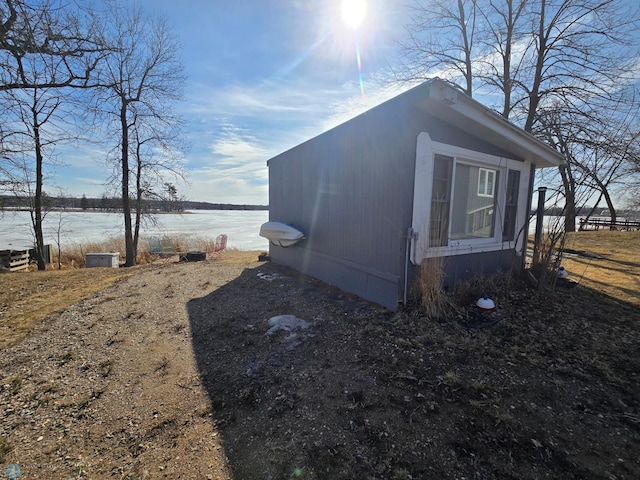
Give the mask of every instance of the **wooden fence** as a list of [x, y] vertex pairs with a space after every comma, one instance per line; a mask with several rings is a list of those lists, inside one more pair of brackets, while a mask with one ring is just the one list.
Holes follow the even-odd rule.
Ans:
[[607, 228], [611, 230], [640, 230], [640, 221], [620, 220], [613, 221], [612, 219], [604, 218], [591, 218], [587, 219], [580, 219], [579, 231], [594, 230], [598, 230], [601, 228]]
[[28, 269], [29, 263], [29, 250], [0, 250], [0, 268], [5, 268], [12, 272], [22, 270]]

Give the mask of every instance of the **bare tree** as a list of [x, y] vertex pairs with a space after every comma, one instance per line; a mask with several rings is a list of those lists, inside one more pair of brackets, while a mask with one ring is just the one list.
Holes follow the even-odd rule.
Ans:
[[[141, 227], [144, 219], [153, 224], [157, 223], [153, 215], [145, 215], [144, 204], [144, 199], [160, 199], [169, 198], [169, 207], [177, 198], [177, 188], [166, 179], [170, 177], [184, 180], [183, 163], [177, 154], [177, 149], [185, 146], [176, 142], [181, 138], [175, 128], [181, 126], [177, 118], [167, 124], [168, 117], [163, 117], [163, 124], [153, 123], [149, 125], [139, 125], [133, 131], [133, 138], [135, 174], [135, 189], [132, 195], [135, 199], [134, 208], [135, 219], [134, 224], [133, 242], [136, 255]], [[171, 212], [171, 207], [166, 210]]]
[[62, 259], [61, 261], [62, 243], [61, 238], [65, 221], [65, 219], [62, 213], [63, 212], [59, 212], [57, 216], [57, 224], [55, 227], [55, 233], [56, 237], [55, 238], [57, 250], [57, 264], [58, 270], [62, 270]]
[[[73, 116], [64, 103], [66, 99], [58, 89], [34, 87], [23, 90], [14, 89], [2, 92], [3, 98], [8, 105], [3, 118], [5, 126], [12, 132], [5, 140], [5, 155], [4, 168], [0, 168], [6, 178], [11, 178], [11, 189], [14, 194], [28, 197], [30, 201], [30, 212], [36, 247], [38, 270], [45, 270], [43, 224], [46, 213], [43, 203], [45, 178], [47, 170], [59, 163], [55, 158], [55, 147], [61, 143], [72, 141], [74, 137], [66, 128]], [[30, 77], [36, 79], [37, 75], [31, 72]]]
[[611, 93], [619, 90], [620, 82], [629, 83], [629, 75], [632, 70], [635, 55], [634, 41], [628, 30], [638, 27], [638, 13], [625, 8], [621, 0], [536, 0], [528, 2], [525, 19], [529, 25], [530, 43], [522, 54], [527, 61], [516, 80], [519, 96], [514, 99], [514, 109], [519, 109], [518, 117], [523, 119], [523, 129], [530, 132], [535, 131], [535, 125], [546, 105], [562, 104], [580, 110], [589, 101], [595, 98], [609, 100]]
[[78, 7], [70, 8], [64, 3], [54, 0], [31, 2], [20, 0], [2, 0], [0, 5], [0, 91], [3, 95], [2, 124], [0, 131], [0, 147], [2, 154], [0, 161], [0, 183], [4, 188], [28, 196], [31, 201], [31, 212], [39, 270], [45, 270], [42, 224], [45, 214], [43, 207], [45, 160], [51, 164], [53, 145], [66, 140], [67, 134], [61, 127], [69, 116], [68, 112], [61, 116], [61, 106], [70, 95], [62, 95], [62, 88], [87, 88], [92, 73], [104, 52], [94, 41], [92, 15]]
[[32, 96], [28, 111], [30, 115], [29, 121], [25, 118], [24, 124], [29, 126], [30, 136], [33, 142], [35, 161], [35, 182], [34, 203], [32, 211], [32, 220], [36, 241], [37, 262], [39, 270], [46, 270], [46, 265], [44, 259], [44, 240], [42, 228], [43, 214], [42, 206], [43, 180], [43, 170], [45, 155], [45, 151], [47, 144], [52, 145], [43, 136], [43, 128], [52, 118], [60, 104], [60, 97], [42, 97], [36, 87], [31, 90]]
[[405, 60], [401, 71], [397, 72], [397, 79], [401, 81], [414, 82], [433, 75], [434, 70], [440, 75], [453, 81], [461, 79], [466, 93], [471, 96], [473, 92], [473, 82], [475, 75], [473, 68], [473, 61], [475, 53], [476, 21], [478, 14], [477, 0], [432, 0], [427, 2], [417, 2], [412, 8], [412, 22], [407, 39], [403, 44]]
[[482, 29], [479, 35], [482, 47], [483, 57], [477, 74], [481, 79], [481, 84], [486, 85], [500, 92], [503, 98], [501, 113], [504, 118], [509, 118], [513, 105], [512, 98], [515, 86], [521, 77], [521, 72], [525, 64], [525, 57], [522, 53], [529, 45], [530, 40], [527, 30], [524, 26], [523, 18], [526, 13], [527, 0], [516, 0], [514, 1], [489, 1], [486, 7], [479, 9], [482, 20]]
[[[45, 0], [37, 2], [31, 2], [24, 0], [0, 0], [0, 90], [35, 88], [82, 87], [89, 86], [91, 75], [104, 53], [104, 46], [96, 42], [93, 30], [95, 26], [93, 12], [88, 8], [84, 8], [79, 4], [71, 4], [58, 0]], [[42, 67], [41, 71], [48, 73], [35, 78], [31, 75], [34, 62]]]
[[[615, 174], [618, 169], [614, 168], [608, 173], [596, 169], [604, 144], [593, 139], [612, 135], [609, 123], [600, 122], [593, 112], [624, 109], [619, 93], [629, 82], [635, 55], [628, 29], [638, 23], [637, 13], [624, 8], [619, 0], [540, 0], [528, 3], [527, 17], [531, 25], [532, 41], [524, 56], [532, 59], [520, 72], [517, 89], [520, 94], [513, 103], [516, 118], [524, 119], [522, 128], [546, 140], [564, 153], [567, 163], [558, 168], [565, 196], [565, 229], [573, 232], [581, 193], [577, 189], [592, 186], [591, 190], [598, 190], [610, 200], [606, 184], [601, 179]], [[555, 116], [559, 105], [565, 115]], [[609, 116], [609, 122], [618, 120], [617, 116]], [[585, 179], [576, 183], [576, 174]], [[555, 135], [548, 135], [549, 129], [555, 130]]]
[[[597, 198], [587, 216], [593, 213], [602, 199], [606, 202], [612, 221], [616, 221], [616, 208], [612, 194], [615, 189], [638, 180], [638, 175], [634, 174], [632, 166], [639, 153], [640, 113], [638, 103], [633, 100], [634, 88], [630, 88], [617, 93], [618, 97], [616, 102], [612, 93], [606, 101], [595, 99], [580, 110], [559, 105], [557, 110], [546, 108], [539, 124], [546, 126], [540, 129], [548, 134], [548, 141], [560, 149], [568, 162], [559, 171], [564, 188], [566, 205], [575, 207], [566, 209], [565, 214], [568, 232], [575, 224], [575, 211]], [[627, 98], [628, 89], [631, 93], [631, 98]]]
[[[463, 89], [473, 85], [496, 100], [496, 107], [503, 115], [563, 152], [572, 163], [560, 166], [559, 175], [564, 186], [567, 214], [566, 229], [573, 230], [576, 210], [576, 187], [588, 184], [576, 180], [576, 176], [590, 178], [597, 189], [603, 192], [608, 174], [612, 180], [619, 170], [615, 169], [609, 174], [586, 168], [596, 157], [595, 152], [584, 150], [580, 155], [587, 155], [590, 161], [574, 155], [577, 139], [568, 138], [566, 117], [580, 118], [583, 125], [597, 108], [618, 109], [622, 112], [620, 91], [634, 85], [638, 51], [633, 41], [633, 32], [637, 31], [639, 23], [638, 11], [618, 0], [476, 0], [469, 4], [477, 14], [471, 23], [468, 13], [440, 7], [440, 1], [432, 9], [430, 1], [418, 1], [406, 48], [408, 60], [416, 63], [406, 69], [405, 79], [415, 78], [417, 73], [427, 77], [438, 71], [456, 69], [462, 71], [461, 65], [473, 65], [471, 78], [464, 75], [449, 77], [455, 81], [461, 79]], [[468, 41], [468, 31], [473, 31], [475, 40], [471, 45]], [[584, 143], [583, 148], [595, 148], [593, 144]], [[623, 115], [617, 115], [612, 120], [622, 121]], [[562, 122], [553, 126], [554, 120]], [[597, 157], [602, 158], [600, 149]]]
[[[143, 145], [146, 138], [153, 138], [159, 141], [176, 118], [171, 109], [173, 102], [180, 99], [184, 80], [182, 65], [179, 60], [179, 45], [169, 30], [165, 19], [145, 17], [139, 7], [126, 8], [115, 3], [109, 11], [109, 17], [102, 32], [103, 43], [112, 51], [101, 67], [100, 77], [101, 88], [98, 95], [98, 104], [102, 113], [112, 125], [116, 125], [119, 133], [118, 146], [119, 154], [117, 160], [121, 190], [124, 222], [126, 256], [125, 265], [131, 266], [136, 264], [137, 238], [133, 233], [131, 196], [141, 194], [143, 165], [139, 160], [137, 174], [134, 174], [136, 149]], [[132, 173], [136, 177], [132, 186]]]

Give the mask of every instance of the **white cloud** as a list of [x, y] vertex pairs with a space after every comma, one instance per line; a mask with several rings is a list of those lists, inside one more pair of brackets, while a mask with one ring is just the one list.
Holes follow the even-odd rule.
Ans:
[[259, 142], [257, 138], [246, 131], [230, 124], [223, 125], [222, 131], [214, 143], [209, 147], [214, 156], [220, 158], [215, 163], [219, 165], [235, 166], [244, 164], [248, 162], [254, 162], [258, 159], [263, 158], [267, 155], [265, 148]]
[[255, 180], [245, 175], [239, 175], [214, 169], [203, 169], [193, 172], [192, 179], [189, 185], [183, 185], [178, 191], [185, 191], [188, 199], [216, 203], [226, 203], [241, 204], [264, 205], [268, 204], [268, 185], [266, 179], [267, 173], [265, 164], [264, 169], [264, 178], [262, 183], [256, 184]]
[[339, 100], [332, 105], [332, 112], [322, 120], [322, 131], [325, 131], [343, 123], [398, 95], [407, 90], [410, 86], [394, 84], [386, 84], [382, 86], [373, 85], [370, 89], [365, 87], [365, 96], [351, 96]]
[[307, 83], [295, 85], [290, 82], [264, 82], [260, 86], [250, 87], [239, 85], [231, 85], [226, 87], [206, 90], [202, 95], [198, 94], [198, 101], [189, 103], [189, 115], [199, 118], [196, 129], [213, 128], [211, 129], [228, 128], [231, 124], [240, 129], [260, 131], [264, 141], [269, 131], [277, 131], [279, 135], [294, 136], [290, 130], [305, 130], [314, 124], [318, 125], [325, 116], [331, 113], [331, 106], [338, 98], [344, 98], [345, 94], [343, 90], [324, 90]]

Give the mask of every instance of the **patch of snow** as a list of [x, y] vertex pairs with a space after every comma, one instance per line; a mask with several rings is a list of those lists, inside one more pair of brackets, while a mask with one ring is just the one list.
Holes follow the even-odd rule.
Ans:
[[307, 321], [298, 318], [293, 315], [279, 315], [281, 316], [272, 317], [268, 322], [270, 327], [266, 334], [267, 335], [272, 335], [280, 330], [288, 334], [282, 338], [285, 350], [289, 351], [297, 347], [309, 338], [313, 337], [315, 335], [305, 330], [309, 329], [310, 325]]
[[283, 276], [277, 273], [268, 274], [261, 272], [260, 272], [256, 275], [260, 278], [267, 281], [272, 281], [283, 277]]
[[266, 332], [267, 335], [271, 335], [276, 332], [282, 330], [288, 332], [299, 329], [305, 329], [309, 328], [310, 324], [304, 320], [298, 318], [293, 315], [278, 315], [280, 316], [273, 317], [269, 319], [268, 323], [271, 328]]

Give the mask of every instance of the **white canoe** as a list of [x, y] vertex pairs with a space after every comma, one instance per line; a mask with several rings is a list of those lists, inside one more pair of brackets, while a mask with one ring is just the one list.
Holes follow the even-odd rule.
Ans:
[[274, 245], [282, 247], [287, 247], [291, 246], [305, 238], [303, 233], [290, 225], [280, 222], [270, 222], [265, 223], [261, 226], [259, 235], [268, 239]]

